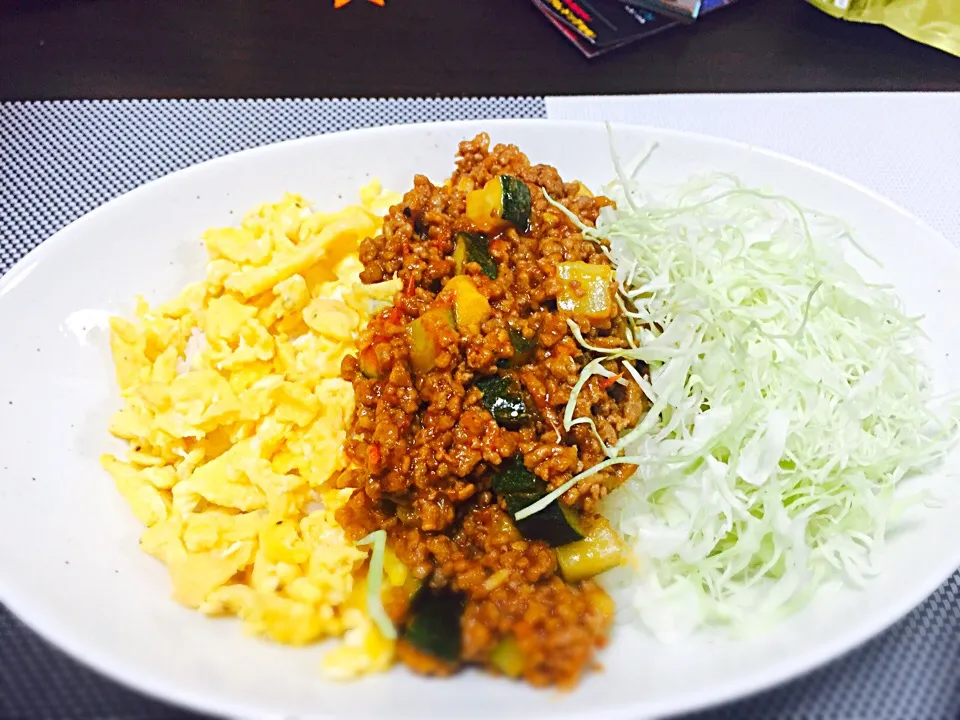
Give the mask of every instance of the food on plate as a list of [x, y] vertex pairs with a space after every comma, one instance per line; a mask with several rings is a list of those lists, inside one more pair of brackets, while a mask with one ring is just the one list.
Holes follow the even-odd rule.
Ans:
[[[610, 200], [590, 195], [578, 182], [564, 182], [553, 167], [531, 164], [515, 147], [499, 146], [490, 151], [485, 135], [461, 145], [456, 169], [447, 183], [437, 185], [421, 175], [385, 218], [382, 232], [360, 244], [361, 280], [374, 284], [399, 278], [403, 290], [361, 331], [357, 356], [344, 359], [344, 377], [353, 383], [357, 405], [345, 448], [354, 466], [337, 478], [337, 487], [355, 489], [336, 517], [353, 540], [384, 531], [398, 558], [423, 585], [414, 597], [391, 595], [386, 612], [398, 629], [398, 658], [417, 671], [446, 676], [467, 663], [541, 685], [574, 683], [606, 640], [613, 604], [592, 578], [626, 559], [617, 536], [595, 507], [632, 473], [630, 464], [604, 468], [537, 513], [519, 521], [515, 515], [606, 458], [601, 441], [612, 443], [641, 418], [646, 404], [638, 384], [622, 377], [619, 360], [608, 363], [589, 344], [609, 349], [629, 349], [628, 326], [616, 300], [615, 272], [602, 244], [588, 239], [554, 204], [589, 226]], [[582, 423], [563, 430], [564, 409], [574, 395]], [[581, 371], [591, 362], [602, 371], [578, 388]]]
[[[347, 633], [347, 641], [324, 660], [331, 673], [346, 676], [382, 669], [393, 661], [392, 643], [382, 640], [364, 609], [361, 571], [370, 551], [349, 541], [333, 516], [351, 492], [328, 487], [327, 480], [347, 466], [342, 450], [354, 404], [352, 387], [339, 376], [342, 358], [355, 351], [354, 334], [379, 307], [389, 304], [399, 283], [361, 284], [357, 248], [361, 239], [378, 231], [385, 207], [397, 199], [372, 186], [361, 192], [362, 203], [331, 214], [311, 212], [304, 198], [292, 195], [248, 212], [239, 227], [215, 228], [203, 234], [209, 257], [205, 280], [187, 287], [176, 299], [151, 307], [140, 299], [134, 320], [111, 319], [111, 344], [123, 406], [110, 423], [110, 431], [131, 445], [124, 459], [108, 454], [101, 459], [136, 516], [146, 525], [140, 547], [167, 565], [177, 601], [211, 615], [238, 615], [249, 632], [296, 646]], [[385, 585], [402, 587], [410, 574], [390, 554]]]
[[511, 517], [605, 457], [600, 447], [637, 422], [645, 408], [641, 391], [611, 370], [576, 388], [578, 410], [595, 419], [564, 432], [562, 415], [585, 364], [603, 360], [581, 342], [627, 348], [627, 326], [617, 305], [613, 267], [602, 249], [545, 199], [544, 189], [582, 222], [592, 223], [607, 200], [593, 197], [580, 183], [564, 183], [552, 167], [531, 165], [515, 147], [499, 146], [491, 152], [484, 135], [461, 146], [457, 170], [443, 186], [419, 176], [403, 199], [367, 188], [361, 205], [332, 214], [313, 213], [298, 195], [256, 208], [235, 228], [212, 229], [203, 236], [210, 255], [206, 279], [155, 309], [139, 302], [136, 320], [113, 319], [112, 346], [124, 406], [111, 423], [111, 432], [132, 444], [126, 458], [103, 457], [120, 490], [145, 526], [141, 546], [168, 565], [176, 600], [209, 614], [235, 614], [251, 632], [294, 645], [345, 634], [345, 641], [324, 657], [324, 670], [340, 678], [384, 668], [397, 657], [419, 672], [446, 675], [469, 663], [540, 685], [572, 685], [606, 641], [614, 606], [592, 577], [627, 559], [618, 537], [595, 509], [598, 501], [628, 477], [630, 465], [605, 469], [526, 521]]
[[679, 638], [706, 624], [761, 627], [801, 607], [821, 583], [838, 579], [857, 586], [879, 570], [886, 533], [909, 508], [927, 497], [904, 479], [932, 470], [955, 444], [960, 413], [956, 401], [934, 397], [930, 375], [922, 360], [919, 319], [906, 315], [891, 287], [866, 281], [844, 255], [870, 269], [876, 262], [860, 248], [845, 222], [801, 207], [788, 198], [746, 187], [728, 175], [708, 173], [673, 186], [621, 177], [608, 191], [617, 204], [602, 210], [595, 227], [582, 227], [585, 236], [609, 240], [626, 314], [635, 327], [636, 350], [607, 354], [650, 364], [650, 378], [637, 378], [653, 407], [644, 420], [608, 450], [638, 464], [636, 474], [601, 505], [601, 511], [643, 559], [640, 570], [616, 570], [603, 581], [624, 608], [635, 609], [638, 621], [662, 640]]
[[887, 288], [865, 282], [844, 257], [845, 246], [856, 248], [843, 224], [773, 195], [743, 187], [727, 175], [698, 177], [676, 188], [642, 184], [623, 172], [600, 196], [506, 144], [492, 147], [484, 133], [460, 145], [453, 174], [439, 185], [419, 174], [404, 196], [386, 193], [375, 183], [361, 191], [361, 203], [333, 213], [313, 212], [302, 197], [290, 195], [249, 212], [238, 227], [209, 229], [206, 279], [154, 308], [139, 300], [134, 320], [112, 319], [111, 342], [122, 405], [109, 430], [130, 445], [126, 454], [101, 459], [145, 529], [140, 545], [168, 566], [176, 600], [209, 615], [237, 615], [249, 632], [295, 646], [342, 637], [322, 658], [323, 672], [341, 680], [384, 669], [399, 661], [418, 673], [447, 677], [468, 665], [538, 686], [574, 686], [608, 640], [616, 604], [661, 639], [677, 637], [707, 624], [770, 621], [798, 607], [828, 578], [859, 581], [873, 569], [887, 529], [913, 500], [900, 494], [901, 479], [932, 467], [955, 441], [958, 412], [934, 410], [926, 371], [916, 352], [919, 329]]

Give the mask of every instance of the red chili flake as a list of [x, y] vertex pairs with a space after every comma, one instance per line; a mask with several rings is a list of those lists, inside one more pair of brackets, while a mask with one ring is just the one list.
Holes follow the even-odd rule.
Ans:
[[504, 254], [507, 250], [508, 245], [506, 241], [501, 239], [496, 239], [489, 243], [489, 249], [492, 254]]
[[619, 373], [619, 374], [600, 380], [599, 385], [601, 390], [606, 391], [615, 384], [623, 377], [623, 372]]
[[407, 277], [404, 288], [404, 295], [409, 296], [413, 296], [415, 289], [416, 279], [412, 271]]
[[380, 446], [374, 442], [373, 444], [369, 445], [367, 450], [368, 460], [368, 465], [372, 468], [376, 468], [381, 463], [381, 453]]

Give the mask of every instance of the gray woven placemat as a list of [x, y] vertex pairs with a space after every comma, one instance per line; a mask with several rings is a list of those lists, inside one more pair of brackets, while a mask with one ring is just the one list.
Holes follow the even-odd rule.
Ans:
[[[69, 222], [102, 203], [152, 179], [196, 162], [269, 142], [344, 129], [406, 122], [511, 117], [545, 117], [542, 98], [488, 99], [74, 102], [0, 104], [0, 276], [20, 257]], [[802, 679], [759, 696], [695, 716], [695, 720], [957, 720], [960, 716], [960, 581], [956, 575], [930, 599], [892, 629], [846, 657]], [[93, 673], [46, 644], [0, 606], [0, 718], [158, 720], [162, 718], [197, 719], [195, 715], [149, 700]]]

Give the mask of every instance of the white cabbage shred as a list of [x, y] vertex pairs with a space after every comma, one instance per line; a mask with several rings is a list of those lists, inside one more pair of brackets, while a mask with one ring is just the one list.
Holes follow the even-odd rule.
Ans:
[[367, 613], [384, 638], [391, 640], [396, 639], [397, 635], [396, 629], [385, 610], [382, 599], [382, 588], [387, 536], [385, 530], [376, 530], [355, 543], [359, 545], [371, 545], [372, 549], [369, 563], [366, 594], [366, 603]]
[[[608, 450], [609, 462], [637, 462], [637, 473], [603, 502], [602, 510], [637, 553], [635, 568], [615, 570], [604, 582], [617, 595], [626, 592], [640, 621], [662, 640], [678, 638], [705, 624], [754, 625], [797, 609], [825, 580], [840, 579], [857, 584], [876, 571], [887, 528], [910, 501], [894, 490], [906, 476], [928, 470], [953, 446], [958, 415], [952, 403], [935, 413], [928, 372], [916, 354], [921, 335], [917, 318], [907, 317], [890, 288], [867, 283], [844, 258], [844, 250], [856, 247], [843, 223], [801, 208], [792, 201], [744, 187], [731, 176], [712, 174], [667, 189], [645, 188], [622, 177], [608, 189], [619, 209], [604, 208], [595, 229], [581, 227], [589, 236], [607, 239], [624, 295], [624, 309], [635, 324], [636, 349], [610, 354], [624, 362], [641, 359], [650, 365], [649, 381], [633, 373], [653, 405], [641, 425]], [[573, 425], [573, 397], [565, 426]], [[595, 362], [582, 379], [599, 370]]]

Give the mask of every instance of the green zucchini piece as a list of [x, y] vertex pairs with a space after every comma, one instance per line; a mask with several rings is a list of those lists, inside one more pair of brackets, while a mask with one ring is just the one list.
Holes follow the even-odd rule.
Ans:
[[557, 305], [559, 309], [570, 313], [573, 317], [591, 320], [604, 320], [612, 317], [616, 309], [615, 296], [615, 272], [613, 267], [609, 265], [590, 264], [579, 261], [559, 262], [557, 275], [560, 286], [557, 295]]
[[515, 364], [525, 364], [531, 361], [537, 346], [537, 337], [527, 338], [520, 331], [513, 328], [509, 328], [508, 333], [511, 343], [515, 351], [514, 360]]
[[461, 232], [457, 235], [454, 257], [456, 274], [460, 275], [465, 273], [465, 265], [470, 262], [476, 262], [480, 267], [482, 272], [488, 277], [495, 280], [499, 274], [496, 263], [490, 254], [488, 239], [486, 235]]
[[601, 517], [593, 519], [586, 537], [556, 549], [562, 576], [569, 582], [573, 583], [596, 576], [621, 564], [623, 560], [623, 548], [619, 537], [607, 521]]
[[436, 592], [420, 592], [413, 604], [412, 619], [407, 626], [403, 638], [420, 651], [451, 663], [458, 663], [461, 652], [461, 618], [464, 608], [464, 597], [446, 589]]
[[[578, 541], [584, 537], [579, 521], [574, 510], [565, 506], [560, 502], [554, 502], [541, 511], [522, 520], [514, 521], [517, 528], [523, 537], [529, 540], [541, 540], [554, 548]], [[502, 496], [512, 517], [513, 515], [543, 497], [545, 493], [513, 493]]]
[[[522, 520], [514, 520], [515, 526], [522, 536], [529, 540], [542, 540], [554, 548], [581, 540], [584, 536], [576, 511], [556, 501], [540, 512]], [[518, 454], [504, 461], [493, 479], [492, 488], [495, 494], [502, 498], [512, 518], [521, 510], [545, 496], [547, 492], [547, 484], [525, 467], [523, 457]]]
[[512, 328], [508, 328], [508, 334], [514, 353], [510, 358], [498, 360], [497, 364], [501, 369], [512, 368], [516, 368], [531, 362], [534, 358], [536, 349], [538, 342], [536, 337], [526, 338], [519, 330]]
[[523, 457], [520, 455], [516, 455], [503, 462], [493, 479], [492, 488], [496, 495], [506, 495], [514, 493], [537, 494], [541, 495], [546, 494], [546, 484], [525, 467]]
[[524, 658], [521, 650], [515, 638], [511, 635], [500, 641], [494, 649], [490, 657], [491, 665], [507, 676], [513, 678], [517, 678], [522, 674], [524, 666]]
[[506, 225], [512, 225], [521, 233], [528, 231], [531, 209], [531, 195], [528, 186], [521, 180], [513, 176], [501, 175], [490, 180], [482, 187], [469, 192], [466, 197], [465, 215], [480, 231], [491, 232]]
[[522, 180], [508, 175], [503, 175], [499, 178], [502, 189], [502, 219], [512, 224], [520, 232], [526, 232], [529, 228], [529, 221], [531, 210], [531, 196], [528, 186]]
[[376, 353], [375, 345], [371, 344], [359, 352], [357, 357], [359, 369], [364, 376], [371, 379], [379, 379], [381, 375], [381, 368]]
[[454, 315], [450, 308], [436, 308], [425, 312], [408, 326], [411, 364], [418, 373], [426, 373], [434, 368], [436, 360], [442, 349], [443, 332], [455, 329]]
[[465, 331], [474, 334], [479, 333], [481, 324], [487, 320], [492, 313], [492, 309], [486, 297], [478, 290], [476, 285], [470, 277], [465, 275], [457, 275], [449, 280], [443, 288], [443, 293], [452, 296], [454, 320], [458, 330]]
[[476, 387], [483, 393], [482, 404], [491, 414], [499, 425], [508, 429], [515, 430], [530, 422], [533, 418], [533, 414], [525, 401], [522, 390], [514, 377], [497, 375], [482, 379], [476, 382]]

